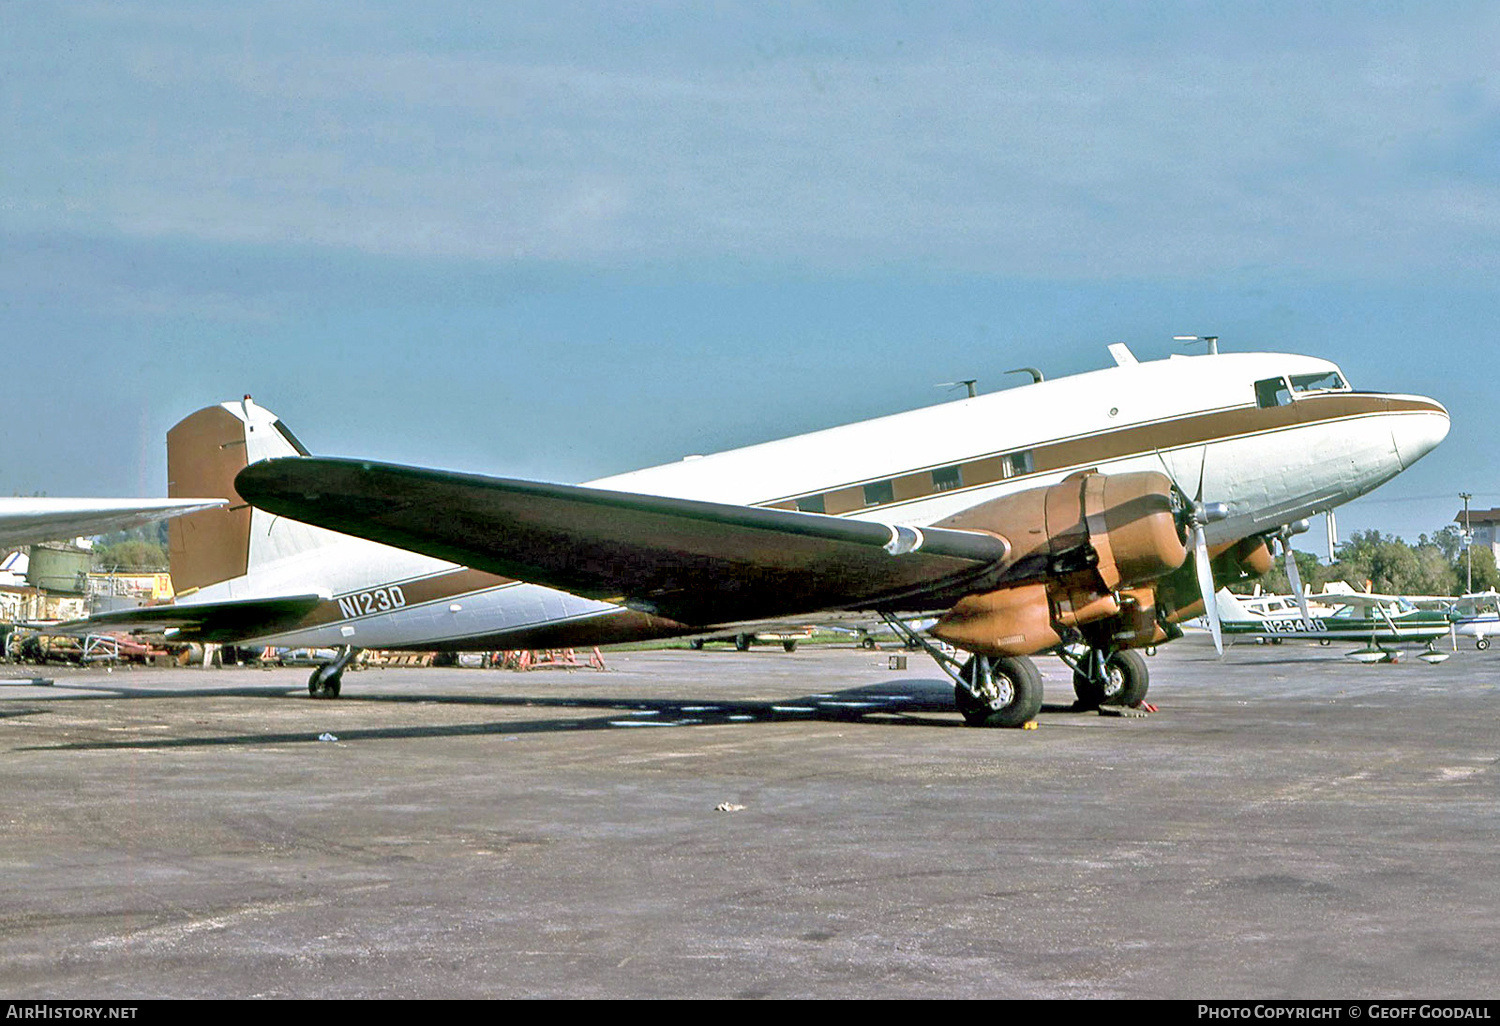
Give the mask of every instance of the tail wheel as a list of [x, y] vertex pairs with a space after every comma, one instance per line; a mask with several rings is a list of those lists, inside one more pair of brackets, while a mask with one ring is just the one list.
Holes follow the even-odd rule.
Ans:
[[1074, 671], [1074, 687], [1079, 703], [1086, 708], [1097, 708], [1104, 705], [1134, 706], [1144, 700], [1149, 687], [1149, 669], [1144, 656], [1133, 649], [1114, 652], [1104, 662], [1104, 680], [1096, 680], [1081, 670]]
[[955, 686], [955, 703], [968, 725], [986, 727], [1020, 727], [1035, 718], [1040, 709], [1043, 695], [1040, 673], [1030, 659], [1018, 657], [994, 658], [974, 655], [962, 665], [960, 673], [969, 686], [961, 684]]
[[341, 672], [323, 677], [325, 670], [324, 666], [314, 670], [309, 680], [308, 686], [310, 695], [315, 698], [337, 698], [341, 690]]

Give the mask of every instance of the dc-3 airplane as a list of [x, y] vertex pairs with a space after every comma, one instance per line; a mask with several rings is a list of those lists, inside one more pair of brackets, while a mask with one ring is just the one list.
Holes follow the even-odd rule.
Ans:
[[1138, 703], [1149, 685], [1141, 650], [1180, 636], [1179, 621], [1208, 612], [1217, 646], [1216, 584], [1267, 570], [1285, 526], [1364, 494], [1400, 473], [1445, 438], [1450, 422], [1444, 406], [1424, 397], [1353, 391], [1334, 363], [1304, 356], [1262, 353], [1183, 356], [1143, 363], [1115, 345], [1116, 366], [571, 486], [309, 455], [277, 418], [248, 398], [199, 410], [168, 434], [170, 494], [223, 494], [232, 505], [174, 520], [170, 533], [177, 605], [94, 618], [93, 628], [175, 628], [179, 637], [283, 646], [340, 646], [339, 658], [313, 672], [310, 693], [333, 697], [354, 647], [440, 650], [563, 647], [743, 630], [777, 619], [824, 620], [831, 610], [880, 615], [895, 628], [924, 614], [938, 618], [926, 635], [911, 634], [955, 681], [957, 706], [971, 725], [1020, 727], [1035, 717], [1043, 694], [1032, 655], [1054, 651], [1070, 665], [1083, 704]]

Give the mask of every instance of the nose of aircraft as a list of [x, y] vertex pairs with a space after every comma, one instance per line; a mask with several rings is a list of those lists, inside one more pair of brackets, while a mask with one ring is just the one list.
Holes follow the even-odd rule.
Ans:
[[1448, 412], [1440, 403], [1430, 399], [1423, 399], [1419, 402], [1425, 407], [1392, 419], [1392, 437], [1402, 468], [1406, 469], [1437, 446], [1448, 434], [1450, 423]]

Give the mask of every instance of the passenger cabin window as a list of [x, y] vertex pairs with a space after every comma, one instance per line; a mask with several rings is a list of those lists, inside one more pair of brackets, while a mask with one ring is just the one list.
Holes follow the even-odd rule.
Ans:
[[1291, 376], [1290, 380], [1293, 390], [1297, 392], [1336, 391], [1346, 391], [1350, 388], [1336, 371], [1323, 372]]
[[796, 500], [796, 506], [799, 511], [823, 514], [827, 512], [824, 497], [821, 493], [817, 495], [806, 496]]
[[1260, 408], [1268, 408], [1289, 405], [1292, 401], [1292, 393], [1285, 378], [1280, 377], [1255, 382], [1255, 388], [1257, 404]]
[[878, 505], [892, 502], [894, 498], [893, 482], [888, 480], [863, 485], [865, 504], [869, 506]]
[[936, 470], [932, 472], [933, 485], [936, 491], [943, 492], [959, 488], [963, 485], [961, 468], [956, 466]]
[[1004, 457], [1002, 463], [1002, 476], [1007, 479], [1017, 475], [1031, 473], [1034, 468], [1033, 453], [1029, 450], [1010, 454]]

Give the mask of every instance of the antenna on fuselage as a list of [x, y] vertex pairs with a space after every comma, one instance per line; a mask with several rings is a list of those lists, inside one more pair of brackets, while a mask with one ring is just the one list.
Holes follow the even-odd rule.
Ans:
[[934, 387], [955, 389], [959, 387], [967, 387], [967, 398], [975, 398], [977, 395], [977, 379], [962, 379], [964, 380], [940, 383]]
[[1174, 340], [1186, 343], [1203, 342], [1207, 343], [1207, 355], [1218, 355], [1218, 336], [1188, 335], [1174, 336]]
[[1006, 374], [1017, 374], [1022, 373], [1029, 374], [1032, 378], [1033, 383], [1041, 383], [1044, 379], [1043, 373], [1038, 369], [1034, 367], [1021, 367], [1005, 371]]

